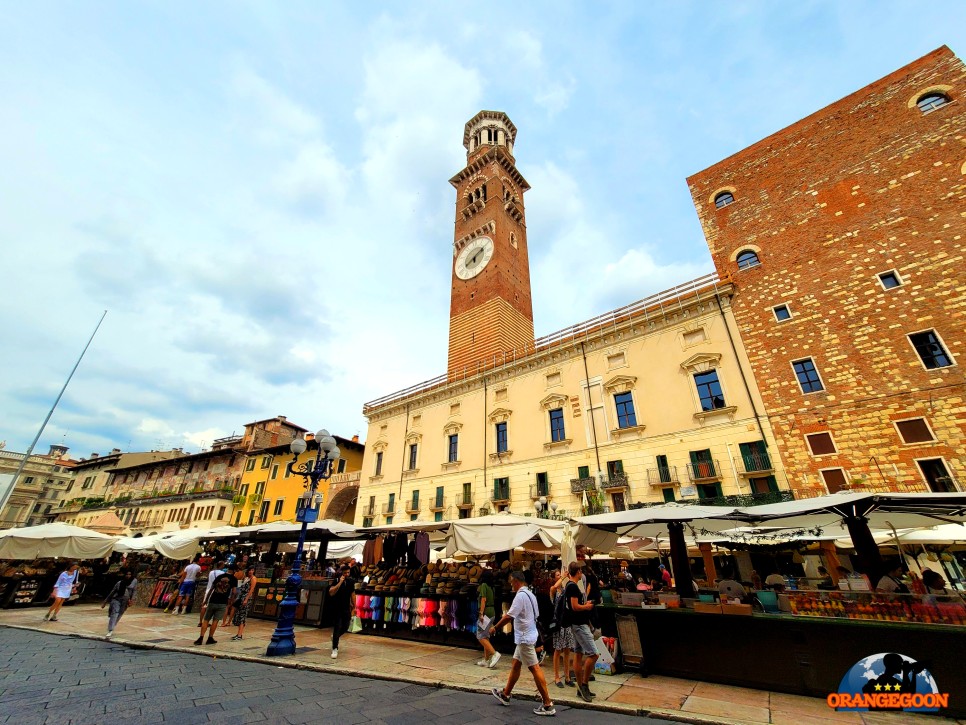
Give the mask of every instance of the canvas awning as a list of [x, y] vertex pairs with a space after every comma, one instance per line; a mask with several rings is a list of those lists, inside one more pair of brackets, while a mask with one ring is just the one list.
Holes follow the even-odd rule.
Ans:
[[109, 556], [118, 537], [63, 523], [50, 523], [36, 526], [10, 529], [0, 531], [0, 559], [30, 560], [39, 558], [56, 557], [75, 559], [97, 559]]
[[451, 521], [447, 537], [447, 555], [451, 556], [457, 552], [472, 555], [489, 554], [511, 550], [532, 540], [538, 541], [545, 548], [559, 548], [563, 537], [565, 522], [555, 520], [501, 513], [481, 517]]

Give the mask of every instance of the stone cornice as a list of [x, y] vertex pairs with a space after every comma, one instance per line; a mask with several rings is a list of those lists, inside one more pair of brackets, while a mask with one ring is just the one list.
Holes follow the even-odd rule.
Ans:
[[414, 387], [413, 393], [390, 398], [383, 403], [376, 401], [367, 405], [363, 411], [370, 423], [388, 419], [412, 409], [433, 404], [482, 389], [484, 378], [491, 385], [514, 377], [525, 371], [548, 368], [581, 357], [580, 341], [584, 343], [587, 352], [598, 351], [627, 341], [628, 337], [654, 334], [686, 320], [693, 325], [695, 315], [719, 315], [714, 298], [719, 295], [724, 306], [728, 306], [733, 289], [731, 283], [717, 283], [700, 289], [676, 302], [652, 313], [646, 312], [621, 317], [617, 322], [575, 338], [565, 338], [555, 334], [549, 337], [558, 338], [523, 357], [507, 363], [504, 367], [493, 369], [460, 380], [448, 381], [445, 376]]

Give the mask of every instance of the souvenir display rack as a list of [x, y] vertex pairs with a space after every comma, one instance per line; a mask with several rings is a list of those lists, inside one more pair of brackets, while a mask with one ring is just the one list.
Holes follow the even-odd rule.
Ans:
[[966, 603], [956, 594], [943, 595], [891, 594], [827, 591], [796, 591], [786, 593], [791, 614], [798, 616], [838, 618], [857, 620], [900, 622], [966, 626]]

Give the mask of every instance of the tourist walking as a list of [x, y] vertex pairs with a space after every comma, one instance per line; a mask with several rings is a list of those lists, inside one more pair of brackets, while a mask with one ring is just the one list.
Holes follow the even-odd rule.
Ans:
[[510, 583], [515, 595], [508, 612], [489, 628], [491, 636], [501, 627], [512, 621], [513, 625], [515, 648], [512, 664], [505, 687], [492, 689], [493, 696], [504, 706], [509, 706], [513, 689], [525, 664], [530, 671], [543, 703], [532, 711], [538, 716], [552, 716], [556, 714], [535, 648], [538, 639], [537, 620], [538, 604], [535, 596], [525, 586], [525, 574], [521, 571], [513, 571], [510, 576]]
[[201, 627], [205, 612], [205, 603], [208, 599], [214, 582], [217, 577], [226, 572], [227, 563], [223, 560], [219, 560], [208, 573], [205, 594], [202, 600], [199, 615], [199, 621], [198, 626]]
[[235, 597], [230, 601], [234, 601], [234, 614], [232, 622], [238, 629], [236, 635], [232, 637], [232, 641], [242, 640], [247, 618], [257, 582], [254, 566], [249, 566], [245, 569], [243, 578], [238, 583]]
[[[574, 639], [572, 630], [570, 626], [565, 626], [563, 621], [558, 621], [558, 626], [553, 635], [553, 643], [554, 651], [553, 660], [555, 685], [560, 688], [567, 686], [575, 686], [575, 678], [570, 676], [573, 669], [573, 659]], [[566, 603], [564, 599], [564, 590], [569, 581], [569, 576], [561, 572], [557, 580], [551, 588], [550, 593], [554, 603], [554, 612], [564, 614], [563, 610]]]
[[481, 576], [481, 581], [478, 591], [478, 597], [479, 619], [477, 629], [477, 638], [483, 649], [483, 658], [476, 663], [478, 666], [494, 668], [501, 657], [490, 642], [490, 634], [489, 629], [495, 620], [495, 595], [492, 587], [493, 577], [491, 570], [484, 570]]
[[598, 655], [590, 626], [591, 613], [595, 603], [586, 599], [578, 584], [581, 577], [580, 565], [576, 562], [571, 562], [568, 569], [570, 580], [564, 591], [567, 615], [564, 623], [572, 628], [574, 640], [575, 668], [578, 694], [585, 702], [591, 702], [597, 695], [590, 691], [588, 684]]
[[179, 615], [188, 607], [193, 597], [197, 578], [201, 571], [201, 567], [199, 563], [200, 557], [200, 553], [185, 567], [179, 579], [178, 595], [170, 602], [168, 607], [163, 611], [166, 613], [175, 613]]
[[206, 632], [208, 636], [206, 644], [211, 645], [217, 643], [214, 636], [235, 587], [236, 581], [234, 575], [223, 571], [213, 582], [203, 604], [204, 612], [200, 635], [194, 643], [196, 645], [202, 645]]
[[119, 620], [130, 605], [134, 597], [138, 582], [133, 573], [130, 569], [124, 568], [121, 572], [121, 577], [102, 604], [101, 609], [109, 605], [108, 616], [108, 629], [106, 637], [111, 638]]
[[50, 596], [55, 600], [44, 617], [44, 621], [58, 621], [57, 616], [64, 602], [73, 594], [77, 581], [79, 567], [76, 563], [68, 562], [67, 566], [61, 573], [55, 583]]
[[335, 584], [330, 587], [328, 594], [333, 601], [333, 618], [332, 646], [331, 659], [337, 659], [339, 652], [339, 643], [341, 635], [348, 630], [352, 614], [351, 607], [351, 598], [354, 591], [355, 582], [350, 575], [350, 568], [346, 565], [341, 565], [339, 578]]

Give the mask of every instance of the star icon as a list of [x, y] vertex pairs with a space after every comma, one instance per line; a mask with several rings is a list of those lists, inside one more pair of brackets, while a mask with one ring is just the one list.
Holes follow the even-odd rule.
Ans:
[[882, 685], [877, 683], [875, 686], [875, 690], [877, 691], [881, 691], [882, 689]]

